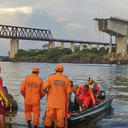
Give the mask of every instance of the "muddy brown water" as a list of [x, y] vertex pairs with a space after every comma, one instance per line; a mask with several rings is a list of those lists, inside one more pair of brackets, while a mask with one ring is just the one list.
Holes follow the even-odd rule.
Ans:
[[[113, 101], [111, 110], [106, 111], [101, 114], [87, 123], [86, 125], [75, 127], [78, 128], [127, 128], [128, 126], [128, 66], [126, 65], [118, 66], [120, 65], [96, 64], [69, 64], [65, 63], [63, 64], [64, 68], [64, 74], [68, 76], [70, 80], [73, 80], [74, 84], [79, 84], [77, 85], [85, 84], [88, 77], [93, 77], [93, 78], [97, 83], [101, 89], [105, 89], [108, 96], [109, 95], [114, 95], [115, 97]], [[26, 120], [25, 122], [24, 107], [24, 100], [20, 93], [20, 87], [22, 82], [27, 75], [30, 75], [33, 67], [37, 67], [41, 70], [39, 75], [43, 80], [45, 82], [49, 75], [54, 73], [56, 64], [54, 63], [18, 63], [4, 62], [0, 62], [0, 65], [3, 69], [1, 75], [3, 79], [4, 87], [5, 85], [8, 89], [9, 93], [11, 93], [18, 104], [18, 111], [14, 113], [12, 118], [14, 125], [15, 128], [20, 128], [27, 127]], [[42, 123], [42, 119], [44, 116], [44, 112], [46, 108], [46, 95], [41, 101], [41, 108], [40, 123], [39, 128], [43, 127]], [[8, 124], [9, 118], [10, 117], [6, 117], [6, 121]], [[73, 94], [72, 97], [73, 99]]]

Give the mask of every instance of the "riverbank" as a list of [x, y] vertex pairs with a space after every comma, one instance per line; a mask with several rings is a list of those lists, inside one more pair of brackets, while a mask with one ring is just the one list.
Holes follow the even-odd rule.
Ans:
[[[48, 50], [27, 50], [27, 51], [20, 49], [15, 56], [15, 58], [13, 59], [5, 58], [1, 61], [8, 62], [6, 61], [15, 62], [36, 62], [53, 63], [84, 63], [101, 64], [109, 64], [113, 63], [117, 64], [119, 62], [111, 62], [108, 57], [108, 50], [104, 50], [104, 48], [100, 48], [102, 49], [99, 51], [95, 48], [94, 48], [91, 50], [87, 49], [80, 51], [77, 48], [73, 53], [70, 49], [66, 48], [62, 49], [56, 48]], [[128, 60], [124, 60], [120, 62], [127, 65], [128, 61]]]
[[52, 63], [90, 63], [103, 64], [107, 64], [111, 63], [108, 59], [107, 55], [99, 54], [97, 55], [88, 55], [84, 57], [84, 56], [81, 57], [77, 55], [65, 55], [57, 58], [41, 59], [34, 59], [30, 57], [31, 58], [19, 59], [12, 59], [9, 61], [14, 62], [37, 62]]

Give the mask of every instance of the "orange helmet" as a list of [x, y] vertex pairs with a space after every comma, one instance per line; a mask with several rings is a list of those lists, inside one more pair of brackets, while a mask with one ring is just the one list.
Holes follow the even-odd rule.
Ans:
[[88, 85], [89, 84], [92, 84], [93, 82], [93, 80], [90, 76], [87, 80]]
[[39, 73], [39, 68], [34, 67], [32, 71], [35, 72]]
[[56, 66], [55, 72], [56, 71], [63, 71], [64, 67], [63, 69], [63, 65], [59, 64]]

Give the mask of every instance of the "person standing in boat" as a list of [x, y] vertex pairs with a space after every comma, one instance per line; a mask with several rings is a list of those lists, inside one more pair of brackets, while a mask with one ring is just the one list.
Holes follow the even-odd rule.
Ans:
[[[44, 82], [43, 89], [46, 93], [48, 88], [49, 90], [47, 97], [47, 102], [46, 107], [47, 105], [45, 116], [44, 122], [43, 123], [46, 128], [49, 127], [51, 127], [54, 115], [56, 112], [57, 120], [57, 127], [61, 128], [64, 127], [64, 121], [65, 113], [65, 109], [67, 109], [68, 111], [70, 99], [70, 95], [71, 91], [70, 82], [67, 76], [66, 76], [62, 74], [63, 72], [63, 66], [60, 64], [58, 64], [55, 69], [56, 73], [49, 76], [45, 83]], [[67, 103], [65, 106], [65, 100], [67, 97]]]
[[20, 91], [24, 98], [25, 106], [25, 110], [24, 110], [26, 118], [26, 120], [28, 124], [28, 128], [32, 128], [31, 121], [32, 120], [31, 118], [31, 114], [33, 111], [33, 122], [34, 128], [37, 128], [38, 124], [39, 125], [40, 109], [40, 102], [41, 98], [45, 96], [45, 94], [43, 90], [43, 81], [39, 76], [38, 78], [39, 69], [37, 68], [33, 68], [32, 73], [32, 75], [26, 77], [23, 82], [21, 86], [21, 87]]
[[[93, 107], [96, 108], [95, 104], [96, 106], [96, 104], [93, 93], [92, 89], [90, 88], [88, 84], [84, 84], [86, 85], [81, 85], [78, 89], [76, 93], [76, 94], [79, 98], [84, 107], [82, 107], [82, 111], [83, 111], [87, 110], [92, 100]], [[81, 90], [82, 92], [80, 95]]]
[[[0, 120], [1, 128], [6, 128], [5, 117], [5, 107], [8, 107], [8, 100], [6, 96], [6, 94], [3, 88], [2, 77], [0, 77]], [[3, 99], [4, 100], [6, 105], [4, 105]], [[0, 66], [0, 72], [1, 74], [1, 69], [2, 69]]]

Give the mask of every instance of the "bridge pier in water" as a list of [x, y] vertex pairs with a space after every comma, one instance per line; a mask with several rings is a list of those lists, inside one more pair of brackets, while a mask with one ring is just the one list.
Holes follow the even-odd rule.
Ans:
[[61, 49], [65, 48], [64, 47], [64, 42], [61, 42]]
[[116, 54], [123, 53], [123, 54], [127, 55], [127, 37], [116, 37]]
[[97, 48], [97, 50], [100, 51], [100, 45], [98, 43]]
[[10, 58], [14, 58], [15, 56], [15, 55], [19, 49], [19, 40], [17, 39], [11, 39], [10, 42]]
[[52, 42], [51, 40], [49, 43], [49, 49], [51, 49], [55, 47], [54, 44], [53, 40]]
[[83, 44], [81, 42], [80, 47], [80, 51], [84, 50], [83, 49]]
[[104, 49], [107, 50], [108, 48], [108, 46], [106, 45], [104, 45]]
[[71, 49], [73, 53], [74, 51], [74, 43], [71, 43]]
[[93, 49], [92, 48], [92, 44], [89, 44], [89, 50]]

